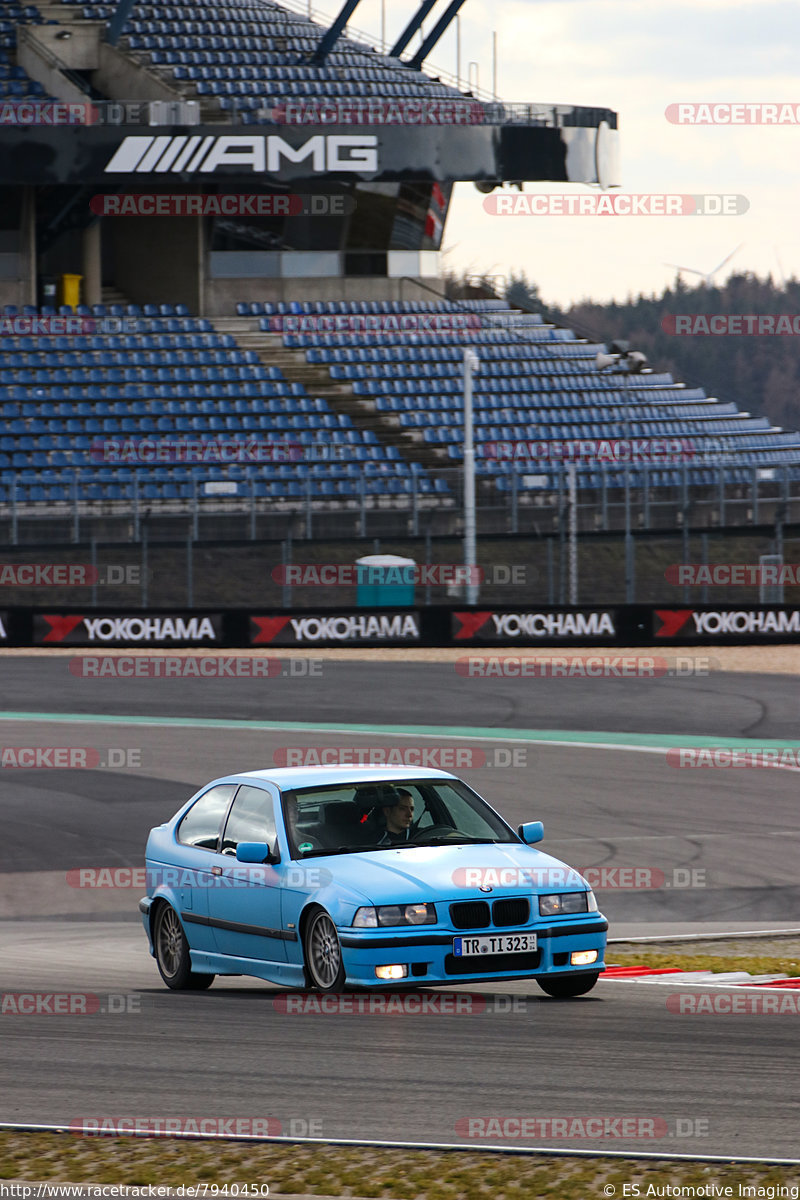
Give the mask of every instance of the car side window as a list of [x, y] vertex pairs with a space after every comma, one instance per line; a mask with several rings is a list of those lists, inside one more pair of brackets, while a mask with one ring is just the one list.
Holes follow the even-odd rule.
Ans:
[[264, 789], [243, 784], [238, 790], [224, 830], [221, 849], [223, 853], [234, 851], [240, 842], [266, 842], [272, 849], [276, 839], [276, 828], [272, 795]]
[[178, 841], [187, 845], [216, 851], [221, 824], [235, 789], [234, 784], [223, 784], [211, 788], [200, 797], [182, 819], [178, 827], [177, 834]]

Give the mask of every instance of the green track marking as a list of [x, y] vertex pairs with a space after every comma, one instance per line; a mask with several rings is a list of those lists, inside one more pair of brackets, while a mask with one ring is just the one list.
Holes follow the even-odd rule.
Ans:
[[114, 725], [271, 732], [344, 733], [351, 735], [380, 735], [400, 738], [413, 737], [458, 740], [465, 739], [659, 753], [675, 747], [717, 748], [752, 750], [767, 748], [800, 749], [800, 741], [687, 735], [626, 733], [589, 731], [512, 729], [487, 727], [414, 725], [389, 725], [366, 723], [303, 722], [98, 714], [0, 711], [0, 722], [12, 722]]

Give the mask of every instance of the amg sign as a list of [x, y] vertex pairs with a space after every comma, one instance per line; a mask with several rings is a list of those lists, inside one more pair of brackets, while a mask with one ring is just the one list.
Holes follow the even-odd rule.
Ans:
[[277, 135], [190, 135], [126, 136], [104, 168], [105, 173], [123, 174], [136, 173], [212, 173], [224, 167], [236, 168], [237, 173], [280, 173], [283, 160], [293, 164], [308, 162], [311, 172], [318, 174], [339, 172], [373, 173], [378, 171], [377, 135], [314, 135], [296, 148]]

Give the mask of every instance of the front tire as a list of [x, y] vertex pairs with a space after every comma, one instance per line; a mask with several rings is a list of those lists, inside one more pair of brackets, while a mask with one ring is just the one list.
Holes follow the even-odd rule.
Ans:
[[153, 939], [158, 969], [167, 987], [174, 990], [201, 990], [209, 987], [215, 978], [213, 974], [192, 972], [188, 943], [177, 913], [169, 904], [164, 903], [159, 906], [154, 923]]
[[306, 924], [303, 937], [304, 956], [308, 978], [311, 986], [317, 990], [324, 992], [340, 992], [344, 990], [345, 973], [338, 935], [332, 919], [324, 909], [316, 908], [311, 914]]
[[588, 975], [572, 976], [555, 976], [548, 978], [541, 978], [537, 980], [540, 987], [549, 996], [560, 999], [571, 998], [587, 994], [595, 985], [599, 977], [599, 971]]

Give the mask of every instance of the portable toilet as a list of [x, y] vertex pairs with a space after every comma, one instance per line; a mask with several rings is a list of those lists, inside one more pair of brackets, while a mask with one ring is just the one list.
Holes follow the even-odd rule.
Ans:
[[400, 556], [388, 554], [374, 554], [357, 559], [357, 603], [359, 607], [396, 607], [413, 606], [415, 602], [415, 560]]

